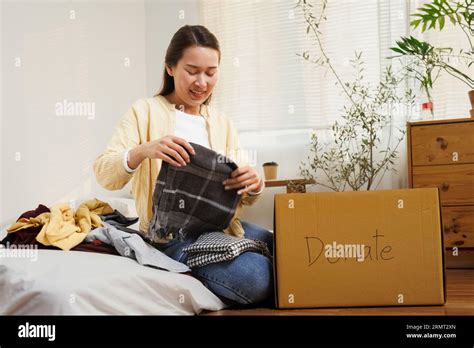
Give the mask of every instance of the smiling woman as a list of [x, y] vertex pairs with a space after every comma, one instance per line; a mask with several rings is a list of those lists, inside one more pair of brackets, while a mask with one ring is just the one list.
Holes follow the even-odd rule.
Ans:
[[[154, 232], [149, 223], [152, 219], [154, 188], [163, 163], [176, 167], [186, 166], [196, 154], [190, 142], [206, 147], [234, 161], [238, 166], [222, 184], [224, 190], [234, 190], [240, 195], [238, 208], [228, 226], [222, 232], [234, 236], [260, 240], [267, 243], [272, 251], [272, 233], [261, 227], [238, 219], [241, 205], [253, 205], [263, 191], [264, 183], [255, 169], [248, 164], [248, 157], [241, 147], [236, 129], [230, 119], [208, 105], [219, 76], [220, 50], [217, 38], [203, 26], [185, 26], [178, 30], [172, 38], [166, 54], [162, 89], [155, 97], [138, 100], [122, 118], [105, 152], [97, 158], [94, 164], [94, 170], [98, 183], [109, 190], [119, 190], [132, 180], [132, 189], [140, 221], [140, 232], [144, 235]], [[227, 304], [250, 305], [272, 298], [273, 286], [272, 259], [258, 252], [246, 251], [229, 261], [215, 263], [192, 269], [192, 274], [201, 281]], [[187, 263], [187, 254], [182, 250], [196, 241], [190, 238], [185, 240], [160, 240], [155, 246], [171, 258], [183, 263]]]
[[162, 88], [159, 94], [165, 96], [171, 102], [184, 108], [182, 111], [195, 115], [199, 115], [200, 107], [201, 103], [208, 105], [210, 101], [212, 93], [218, 79], [218, 69], [221, 54], [219, 44], [217, 38], [203, 26], [189, 26], [187, 25], [178, 30], [172, 39], [166, 53]]

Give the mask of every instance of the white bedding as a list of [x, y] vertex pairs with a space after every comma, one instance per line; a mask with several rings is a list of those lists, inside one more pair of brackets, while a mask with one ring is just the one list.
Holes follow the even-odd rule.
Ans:
[[225, 307], [224, 303], [204, 286], [200, 281], [186, 274], [178, 274], [142, 266], [135, 261], [125, 257], [86, 252], [50, 250], [37, 250], [37, 260], [33, 262], [34, 254], [31, 258], [0, 257], [0, 314], [5, 315], [115, 315], [125, 314], [142, 315], [188, 315], [197, 314], [204, 310], [219, 310]]
[[[86, 252], [51, 250], [37, 250], [37, 261], [27, 258], [0, 257], [0, 315], [73, 315], [118, 314], [155, 315], [188, 315], [197, 314], [204, 310], [219, 310], [225, 307], [224, 303], [204, 286], [200, 281], [188, 275], [172, 273], [140, 265], [135, 261], [125, 257]], [[137, 216], [134, 201], [128, 198], [106, 197], [98, 197], [126, 216], [133, 217]], [[0, 224], [0, 240], [5, 237], [7, 227], [17, 219], [11, 219]], [[83, 200], [70, 201], [78, 206]], [[138, 230], [138, 222], [130, 227]]]

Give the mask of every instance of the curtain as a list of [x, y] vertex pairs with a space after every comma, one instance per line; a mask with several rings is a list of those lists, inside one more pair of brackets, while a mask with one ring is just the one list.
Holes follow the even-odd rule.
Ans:
[[[243, 1], [201, 0], [202, 21], [220, 40], [222, 51], [220, 78], [213, 102], [233, 119], [239, 130], [247, 131], [281, 129], [326, 128], [338, 118], [346, 101], [330, 72], [325, 68], [317, 67], [297, 55], [309, 50], [315, 51], [315, 40], [306, 33], [306, 25], [301, 9], [295, 7], [297, 1]], [[391, 55], [389, 48], [396, 38], [407, 33], [407, 5], [405, 1], [348, 1], [333, 1], [329, 0], [326, 11], [327, 20], [321, 29], [323, 36], [323, 44], [339, 73], [345, 78], [350, 79], [353, 72], [350, 62], [356, 52], [362, 51], [366, 67], [365, 80], [376, 84], [383, 69], [390, 61], [386, 58]]]

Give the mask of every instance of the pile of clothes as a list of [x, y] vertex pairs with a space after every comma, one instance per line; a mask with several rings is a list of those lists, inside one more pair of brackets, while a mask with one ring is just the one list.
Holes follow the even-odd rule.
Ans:
[[7, 236], [0, 242], [4, 247], [11, 248], [22, 246], [30, 248], [82, 251], [124, 256], [134, 259], [143, 265], [175, 272], [189, 272], [191, 268], [170, 258], [144, 241], [137, 231], [127, 227], [137, 222], [139, 218], [128, 218], [113, 208], [107, 203], [94, 198], [84, 202], [74, 211], [72, 207], [65, 203], [55, 205], [50, 208], [40, 203], [35, 210], [25, 212], [7, 230]]
[[[81, 203], [76, 212], [66, 203], [54, 205], [50, 209], [41, 203], [35, 210], [28, 211], [22, 214], [7, 230], [8, 235], [2, 242], [2, 244], [19, 245], [35, 245], [42, 249], [48, 249], [77, 250], [76, 247], [88, 249], [90, 243], [82, 243], [91, 229], [103, 226], [100, 214], [106, 215], [114, 213], [114, 209], [109, 204], [95, 199]], [[108, 248], [106, 248], [98, 252], [111, 253], [116, 253]], [[101, 246], [97, 242], [96, 246]]]

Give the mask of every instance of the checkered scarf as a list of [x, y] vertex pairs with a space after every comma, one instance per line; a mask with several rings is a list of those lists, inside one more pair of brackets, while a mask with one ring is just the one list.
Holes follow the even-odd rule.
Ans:
[[192, 268], [201, 267], [213, 263], [228, 261], [232, 260], [245, 251], [251, 251], [260, 253], [268, 257], [271, 257], [267, 244], [264, 242], [259, 240], [243, 239], [227, 235], [221, 232], [211, 232], [202, 235], [191, 245], [182, 250], [188, 254], [187, 265]]
[[226, 191], [222, 182], [230, 177], [231, 173], [238, 168], [236, 164], [224, 156], [198, 144], [190, 143], [195, 151], [195, 155], [190, 154], [190, 162], [186, 166], [178, 167], [172, 166], [164, 161], [157, 179], [153, 196], [153, 216], [151, 220], [148, 235], [151, 240], [164, 239], [175, 239], [182, 240], [191, 235], [197, 235], [211, 231], [221, 231], [227, 228], [235, 214], [240, 198], [236, 189]]

